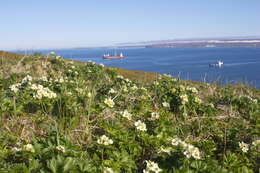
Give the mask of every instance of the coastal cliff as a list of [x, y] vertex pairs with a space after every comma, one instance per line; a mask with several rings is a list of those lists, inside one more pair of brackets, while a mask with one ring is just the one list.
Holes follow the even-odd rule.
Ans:
[[259, 172], [260, 158], [260, 90], [241, 84], [222, 86], [215, 84], [182, 80], [171, 76], [152, 73], [107, 67], [101, 64], [78, 62], [64, 59], [52, 53], [45, 56], [39, 54], [29, 55], [21, 55], [0, 51], [0, 90], [0, 171], [11, 172], [60, 172], [104, 172], [108, 173], [117, 172], [246, 172]]

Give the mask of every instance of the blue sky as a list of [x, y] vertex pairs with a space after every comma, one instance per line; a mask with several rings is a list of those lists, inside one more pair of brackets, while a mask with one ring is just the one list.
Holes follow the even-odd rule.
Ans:
[[96, 46], [111, 45], [116, 43], [183, 38], [224, 37], [223, 36], [260, 36], [260, 0], [6, 0], [0, 2], [0, 49], [29, 49], [52, 48], [63, 48], [87, 46]]

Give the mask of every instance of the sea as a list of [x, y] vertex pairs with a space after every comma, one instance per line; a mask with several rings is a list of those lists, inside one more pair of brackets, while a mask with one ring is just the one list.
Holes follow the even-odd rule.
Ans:
[[[236, 83], [243, 83], [255, 88], [260, 88], [260, 48], [122, 48], [118, 49], [100, 48], [76, 48], [72, 49], [43, 50], [27, 51], [27, 53], [32, 53], [39, 52], [43, 54], [46, 54], [53, 51], [58, 55], [68, 59], [86, 62], [90, 61], [107, 66], [123, 68], [131, 70], [137, 70], [149, 72], [155, 72], [161, 74], [166, 74], [186, 80], [202, 81], [212, 83], [218, 83], [224, 85]], [[110, 54], [112, 55], [122, 53], [126, 56], [122, 59], [102, 59], [103, 54]], [[225, 64], [221, 67], [210, 67], [209, 64], [215, 63], [222, 60]], [[18, 53], [26, 53], [23, 51], [15, 51]]]

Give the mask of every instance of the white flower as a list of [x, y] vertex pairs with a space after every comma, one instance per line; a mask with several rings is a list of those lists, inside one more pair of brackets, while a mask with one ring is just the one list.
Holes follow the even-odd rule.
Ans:
[[131, 79], [130, 81], [127, 77], [125, 80], [125, 82], [130, 83], [131, 81]]
[[185, 91], [186, 88], [182, 85], [179, 86], [180, 91]]
[[131, 87], [131, 90], [135, 91], [136, 90], [139, 88], [135, 85]]
[[200, 152], [198, 148], [193, 146], [193, 145], [188, 144], [185, 151], [183, 152], [186, 157], [189, 158], [193, 157], [195, 159], [200, 159], [201, 157], [200, 156]]
[[179, 145], [183, 147], [184, 148], [186, 148], [190, 145], [188, 144], [187, 143], [183, 141], [179, 141]]
[[133, 115], [126, 110], [120, 112], [121, 115], [129, 120], [131, 120], [132, 116]]
[[194, 157], [192, 158], [196, 159], [201, 159], [200, 152], [198, 148], [193, 146], [194, 145], [188, 144], [187, 143], [183, 141], [178, 138], [174, 138], [171, 140], [171, 144], [174, 146], [176, 146], [180, 145], [184, 150], [183, 154], [188, 158]]
[[256, 146], [260, 144], [260, 139], [254, 141], [253, 140], [252, 145]]
[[159, 153], [165, 153], [170, 154], [171, 152], [171, 148], [169, 147], [165, 148], [161, 147], [158, 152]]
[[48, 80], [46, 76], [43, 76], [39, 79], [42, 81], [47, 82]]
[[155, 120], [160, 118], [160, 117], [159, 113], [155, 112], [153, 112], [152, 111], [150, 120]]
[[143, 173], [153, 173], [151, 172], [155, 173], [158, 173], [162, 171], [163, 170], [159, 168], [158, 164], [154, 162], [149, 160], [150, 161], [145, 161], [146, 163], [146, 169], [143, 170]]
[[163, 107], [167, 107], [168, 109], [170, 106], [170, 104], [166, 102], [164, 102], [162, 103]]
[[134, 123], [134, 124], [137, 130], [143, 131], [147, 131], [146, 126], [146, 124], [142, 122], [139, 120]]
[[182, 141], [178, 138], [174, 138], [171, 140], [171, 144], [174, 146], [176, 146], [182, 143]]
[[11, 91], [14, 91], [12, 92], [17, 93], [19, 90], [20, 85], [21, 87], [21, 83], [16, 83], [18, 84], [14, 84], [9, 87]]
[[21, 148], [14, 147], [10, 149], [13, 150], [11, 151], [17, 152], [21, 151]]
[[63, 83], [64, 82], [64, 78], [62, 76], [58, 79], [55, 79], [55, 82], [59, 83]]
[[124, 77], [120, 75], [118, 75], [117, 78], [120, 79], [124, 79]]
[[113, 94], [117, 92], [112, 88], [111, 88], [108, 93], [111, 94]]
[[105, 145], [109, 145], [113, 144], [113, 143], [112, 139], [109, 139], [106, 135], [102, 135], [97, 141], [98, 144]]
[[42, 99], [43, 97], [50, 98], [50, 99], [55, 98], [57, 97], [56, 93], [52, 92], [49, 88], [46, 88], [41, 85], [36, 84], [32, 84], [30, 88], [31, 89], [36, 91], [36, 92], [33, 97], [38, 99]]
[[114, 173], [113, 169], [108, 167], [105, 167], [103, 171], [103, 173]]
[[184, 104], [188, 102], [188, 96], [185, 94], [181, 95], [180, 94], [181, 103]]
[[156, 81], [155, 80], [153, 84], [157, 86], [158, 84], [159, 86], [159, 82]]
[[209, 106], [213, 108], [215, 107], [213, 103], [210, 103]]
[[92, 96], [91, 92], [88, 92], [87, 94], [87, 98], [91, 98]]
[[67, 92], [66, 94], [67, 96], [71, 96], [72, 94], [72, 92]]
[[65, 150], [65, 147], [60, 145], [59, 145], [55, 147], [57, 148], [56, 149], [59, 151], [63, 152], [64, 154]]
[[195, 96], [195, 101], [196, 103], [201, 104], [202, 102], [202, 100], [200, 98], [196, 97]]
[[123, 92], [128, 92], [128, 88], [124, 85], [122, 88]]
[[247, 152], [249, 149], [249, 144], [247, 144], [243, 142], [239, 142], [239, 146], [243, 152]]
[[113, 100], [109, 97], [110, 98], [106, 98], [104, 102], [107, 106], [111, 108], [114, 107], [115, 104]]
[[28, 75], [23, 78], [21, 83], [23, 84], [26, 83], [30, 83], [31, 80], [32, 82], [32, 77], [29, 75]]
[[100, 66], [103, 67], [104, 67], [104, 64], [101, 63]]
[[85, 91], [81, 88], [77, 88], [75, 90], [79, 93], [81, 94]]
[[173, 93], [175, 93], [177, 91], [176, 88], [172, 88], [171, 91]]
[[147, 89], [143, 87], [140, 88], [140, 89], [146, 92], [147, 92]]
[[193, 93], [198, 93], [198, 90], [194, 87], [188, 87], [185, 89], [189, 90]]
[[23, 146], [23, 150], [26, 151], [34, 153], [35, 151], [35, 150], [32, 144], [28, 144]]
[[44, 87], [42, 85], [34, 84], [33, 83], [30, 87], [30, 89], [35, 90], [42, 89]]

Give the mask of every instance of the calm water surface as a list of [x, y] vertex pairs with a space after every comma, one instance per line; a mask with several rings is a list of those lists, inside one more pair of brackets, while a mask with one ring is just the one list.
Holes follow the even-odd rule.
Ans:
[[[134, 70], [140, 70], [150, 72], [164, 73], [173, 75], [173, 76], [191, 80], [213, 82], [220, 82], [224, 84], [228, 83], [243, 82], [249, 84], [253, 87], [260, 88], [260, 48], [135, 48], [130, 49], [118, 49], [116, 50], [118, 54], [121, 52], [125, 55], [125, 59], [116, 59], [112, 60], [102, 59], [102, 55], [106, 53], [114, 54], [114, 49], [73, 49], [51, 50], [39, 51], [43, 53], [47, 53], [53, 51], [58, 55], [60, 55], [67, 59], [77, 60], [86, 62], [91, 60], [97, 63], [101, 63], [108, 66], [119, 67]], [[220, 68], [213, 67], [209, 67], [209, 63], [214, 63], [219, 60], [224, 61], [224, 66]]]

